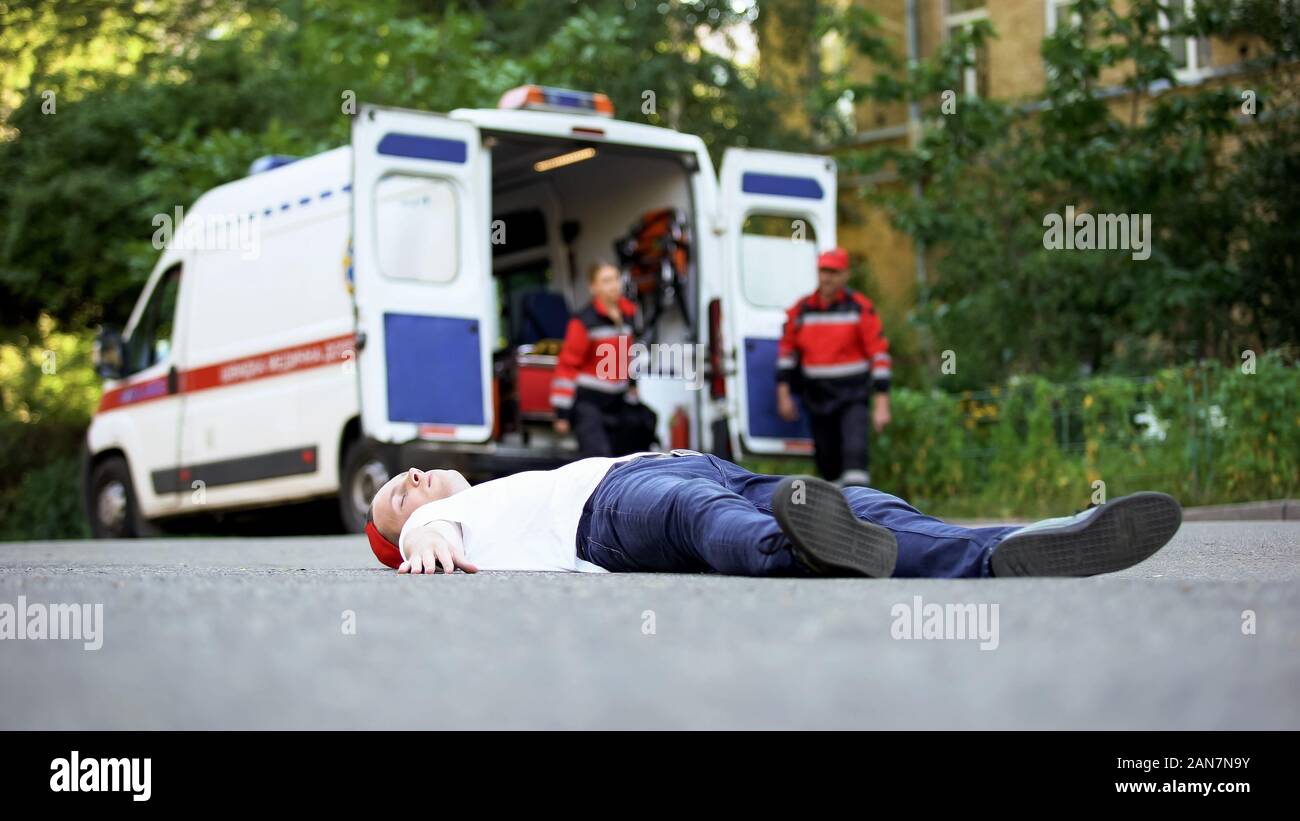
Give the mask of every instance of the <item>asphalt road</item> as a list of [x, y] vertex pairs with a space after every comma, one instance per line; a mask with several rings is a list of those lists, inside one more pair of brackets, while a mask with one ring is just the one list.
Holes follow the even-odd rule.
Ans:
[[[79, 641], [0, 640], [0, 729], [291, 728], [1300, 728], [1300, 522], [1188, 523], [1161, 553], [1128, 572], [1083, 580], [762, 580], [691, 575], [600, 575], [517, 573], [402, 578], [378, 566], [357, 537], [0, 544], [0, 603], [103, 603], [103, 647], [87, 651]], [[895, 639], [917, 595], [923, 604], [997, 604], [997, 631], [986, 607], [985, 639]]]

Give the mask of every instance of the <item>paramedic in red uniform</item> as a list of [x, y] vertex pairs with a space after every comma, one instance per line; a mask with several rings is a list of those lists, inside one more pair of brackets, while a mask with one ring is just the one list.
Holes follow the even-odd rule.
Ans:
[[778, 412], [787, 422], [797, 420], [799, 412], [793, 395], [800, 394], [809, 413], [818, 471], [826, 480], [837, 481], [841, 486], [868, 485], [868, 416], [877, 433], [890, 423], [889, 395], [891, 368], [888, 340], [883, 336], [881, 322], [870, 299], [847, 287], [849, 261], [847, 251], [837, 247], [819, 256], [818, 289], [789, 308], [778, 352]]
[[551, 402], [557, 414], [555, 429], [561, 436], [572, 429], [577, 437], [581, 457], [616, 456], [614, 442], [621, 411], [626, 403], [637, 401], [629, 354], [634, 342], [635, 305], [622, 296], [622, 280], [619, 268], [600, 261], [591, 267], [588, 274], [592, 302], [570, 319], [552, 383]]

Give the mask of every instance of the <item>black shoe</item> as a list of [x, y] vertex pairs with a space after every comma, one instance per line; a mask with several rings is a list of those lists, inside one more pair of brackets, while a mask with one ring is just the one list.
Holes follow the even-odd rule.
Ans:
[[1089, 576], [1126, 569], [1150, 557], [1173, 537], [1181, 524], [1181, 506], [1170, 495], [1156, 492], [1140, 492], [1118, 498], [1070, 517], [1044, 520], [1012, 533], [996, 546], [990, 559], [994, 576]]
[[895, 536], [886, 528], [858, 519], [853, 513], [839, 488], [833, 483], [810, 476], [790, 476], [780, 481], [772, 498], [773, 513], [783, 531], [791, 542], [796, 558], [812, 571], [822, 575], [860, 575], [882, 579], [892, 575], [897, 559], [898, 548]]

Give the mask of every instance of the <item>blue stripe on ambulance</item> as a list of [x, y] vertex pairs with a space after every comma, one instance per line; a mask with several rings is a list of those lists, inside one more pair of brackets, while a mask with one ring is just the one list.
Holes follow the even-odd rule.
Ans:
[[742, 176], [742, 189], [745, 193], [821, 200], [824, 195], [823, 186], [815, 179], [811, 178], [752, 172], [745, 172]]
[[392, 132], [386, 134], [379, 142], [377, 149], [378, 154], [453, 163], [465, 163], [467, 159], [467, 146], [465, 141]]

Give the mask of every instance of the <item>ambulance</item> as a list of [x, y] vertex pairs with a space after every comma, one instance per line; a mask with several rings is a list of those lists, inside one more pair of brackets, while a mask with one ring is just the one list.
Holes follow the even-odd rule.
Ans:
[[457, 468], [473, 481], [522, 470], [554, 467], [576, 457], [576, 442], [554, 432], [549, 383], [568, 318], [590, 299], [585, 271], [597, 260], [619, 265], [642, 319], [641, 338], [668, 363], [638, 381], [639, 400], [657, 414], [658, 443], [734, 457], [811, 452], [807, 427], [780, 419], [775, 404], [776, 348], [787, 306], [816, 287], [816, 254], [836, 244], [836, 167], [824, 156], [734, 148], [725, 151], [718, 174], [700, 137], [617, 118], [603, 94], [527, 85], [507, 92], [496, 108], [433, 113], [363, 105], [352, 116], [350, 145], [305, 158], [262, 157], [246, 176], [206, 192], [185, 212], [178, 230], [230, 222], [235, 242], [169, 242], [163, 249], [124, 328], [100, 331], [95, 365], [105, 381], [102, 400], [86, 436], [83, 500], [94, 535], [107, 538], [147, 535], [173, 517], [336, 497], [344, 528], [360, 532], [370, 498], [382, 482], [404, 466]]

